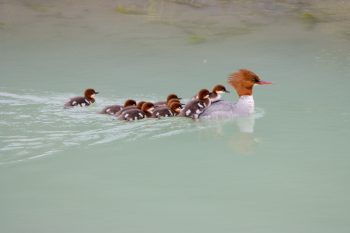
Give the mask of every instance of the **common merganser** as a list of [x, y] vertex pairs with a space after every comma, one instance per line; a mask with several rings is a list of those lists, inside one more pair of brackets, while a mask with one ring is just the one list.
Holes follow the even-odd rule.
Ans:
[[[215, 102], [220, 100], [221, 98], [221, 94], [224, 93], [228, 93], [230, 92], [226, 90], [225, 86], [218, 84], [219, 85], [215, 85], [210, 93], [209, 99], [210, 97], [211, 102]], [[192, 100], [198, 99], [198, 95], [196, 95], [192, 97]]]
[[126, 107], [131, 106], [136, 106], [136, 101], [131, 99], [129, 99], [124, 102], [124, 105], [113, 105], [107, 106], [103, 109], [102, 110], [100, 113], [103, 114], [107, 114], [114, 115], [118, 112]]
[[147, 103], [144, 101], [140, 101], [140, 103], [139, 101], [135, 107], [135, 105], [131, 106], [129, 106], [125, 107], [115, 114], [116, 117], [117, 115], [117, 117], [124, 113], [126, 111], [134, 109], [139, 109], [140, 111], [144, 103]]
[[86, 89], [84, 93], [84, 96], [80, 96], [71, 98], [69, 101], [64, 104], [64, 105], [65, 108], [69, 108], [77, 106], [88, 106], [96, 101], [95, 100], [94, 97], [96, 96], [94, 95], [99, 93], [94, 90], [95, 89]]
[[239, 71], [234, 73], [230, 75], [228, 79], [228, 83], [233, 87], [239, 97], [238, 102], [224, 101], [219, 101], [212, 104], [200, 115], [200, 118], [218, 119], [227, 118], [232, 118], [242, 116], [247, 116], [253, 113], [255, 109], [254, 101], [253, 96], [253, 87], [255, 84], [262, 85], [269, 84], [273, 84], [270, 82], [261, 80], [255, 73], [246, 69], [240, 69]]
[[168, 101], [166, 106], [170, 108], [171, 104], [176, 103], [180, 104], [182, 106], [186, 105], [182, 103], [181, 103], [179, 99], [172, 99]]
[[182, 107], [181, 103], [177, 102], [172, 102], [169, 107], [165, 106], [166, 107], [160, 107], [156, 108], [152, 114], [152, 117], [157, 118], [166, 117], [170, 117], [178, 115], [181, 111]]
[[214, 86], [211, 93], [210, 93], [209, 97], [211, 101], [211, 103], [213, 103], [219, 101], [221, 98], [221, 94], [225, 93], [229, 93], [230, 92], [226, 90], [225, 86], [221, 85], [217, 85], [215, 86]]
[[139, 120], [147, 117], [151, 117], [154, 109], [154, 104], [150, 102], [147, 102], [143, 104], [141, 110], [137, 109], [132, 109], [124, 112], [117, 118], [120, 120], [131, 121], [135, 120]]
[[188, 103], [185, 106], [181, 111], [179, 115], [180, 116], [185, 117], [189, 117], [193, 119], [197, 119], [202, 112], [209, 106], [211, 102], [209, 97], [210, 93], [207, 89], [201, 89], [198, 93], [198, 99], [192, 100]]
[[162, 101], [156, 102], [154, 104], [155, 107], [164, 106], [168, 105], [168, 102], [174, 99], [179, 100], [180, 100], [182, 99], [175, 94], [169, 94], [167, 97], [166, 101]]

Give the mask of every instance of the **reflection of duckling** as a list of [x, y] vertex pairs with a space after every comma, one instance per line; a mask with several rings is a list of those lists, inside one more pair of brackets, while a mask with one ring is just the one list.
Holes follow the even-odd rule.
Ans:
[[172, 102], [169, 107], [165, 106], [164, 107], [160, 107], [156, 108], [152, 114], [152, 117], [157, 118], [166, 117], [170, 117], [175, 116], [179, 114], [182, 108], [182, 106], [181, 104], [177, 102]]
[[118, 118], [120, 120], [130, 121], [143, 119], [143, 118], [147, 117], [151, 117], [154, 109], [154, 104], [149, 102], [147, 102], [143, 104], [141, 110], [137, 109], [131, 109], [122, 113]]
[[219, 101], [221, 98], [221, 94], [224, 93], [229, 93], [223, 85], [216, 85], [212, 90], [212, 92], [211, 92], [209, 97], [212, 103]]
[[184, 108], [180, 113], [179, 116], [188, 117], [195, 119], [197, 119], [199, 116], [210, 104], [211, 103], [209, 97], [210, 92], [206, 89], [203, 89], [198, 92], [198, 99], [193, 100], [186, 104]]
[[136, 106], [136, 101], [134, 100], [129, 99], [124, 102], [124, 105], [111, 105], [104, 108], [100, 113], [103, 114], [109, 114], [113, 115], [115, 114], [126, 107], [132, 106]]
[[145, 102], [146, 101], [140, 101], [140, 103], [139, 101], [135, 107], [135, 105], [131, 106], [125, 107], [115, 114], [115, 116], [119, 116], [125, 112], [126, 111], [133, 109], [137, 109], [141, 110], [142, 106]]
[[69, 108], [77, 106], [88, 106], [96, 101], [95, 100], [94, 98], [96, 93], [97, 94], [99, 93], [94, 90], [95, 89], [86, 89], [84, 93], [84, 96], [80, 96], [71, 98], [68, 102], [66, 102], [64, 106], [65, 108]]
[[166, 101], [161, 101], [154, 103], [155, 108], [156, 107], [159, 107], [169, 105], [169, 101], [174, 100], [181, 100], [181, 98], [180, 98], [175, 94], [169, 94], [167, 97]]

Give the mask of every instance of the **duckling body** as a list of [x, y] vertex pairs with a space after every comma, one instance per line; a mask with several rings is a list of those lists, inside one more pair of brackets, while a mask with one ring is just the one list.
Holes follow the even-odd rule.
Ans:
[[113, 105], [107, 106], [103, 109], [102, 110], [100, 113], [103, 114], [107, 114], [114, 115], [123, 109], [130, 106], [136, 106], [136, 101], [130, 99], [125, 101], [124, 105]]
[[123, 114], [125, 112], [130, 110], [134, 110], [138, 109], [141, 110], [142, 106], [145, 102], [143, 101], [141, 101], [136, 104], [138, 105], [134, 105], [125, 107], [115, 114], [114, 115], [118, 117], [119, 116]]
[[193, 119], [198, 119], [200, 114], [204, 112], [205, 110], [210, 104], [211, 103], [209, 97], [210, 92], [206, 89], [203, 89], [199, 91], [198, 95], [198, 99], [191, 100], [189, 103], [187, 103], [180, 113], [179, 116], [192, 118]]
[[143, 119], [147, 116], [146, 115], [142, 110], [136, 109], [130, 109], [128, 110], [123, 112], [118, 118], [120, 120], [131, 121]]
[[79, 96], [71, 98], [69, 101], [64, 104], [64, 108], [70, 108], [78, 106], [82, 107], [84, 106], [88, 106], [95, 102], [95, 98], [94, 100], [95, 94], [99, 94], [93, 89], [86, 89], [84, 93], [84, 96]]
[[130, 121], [138, 120], [143, 119], [147, 117], [151, 117], [154, 109], [154, 107], [153, 103], [147, 102], [143, 104], [141, 110], [139, 109], [130, 109], [126, 111], [123, 112], [118, 118], [119, 120]]
[[175, 116], [179, 114], [182, 108], [182, 106], [181, 104], [177, 102], [172, 102], [169, 107], [165, 106], [164, 107], [160, 107], [156, 108], [152, 114], [152, 117], [156, 118], [167, 117], [171, 117]]

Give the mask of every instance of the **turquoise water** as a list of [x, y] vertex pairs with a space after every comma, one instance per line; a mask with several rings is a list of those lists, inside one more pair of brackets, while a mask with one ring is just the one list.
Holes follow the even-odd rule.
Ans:
[[[259, 4], [249, 1], [189, 1], [198, 5], [179, 4], [169, 1], [137, 2], [128, 6], [127, 1], [105, 1], [100, 4], [89, 2], [81, 3], [45, 1], [2, 1], [0, 23], [0, 220], [1, 229], [5, 232], [266, 232], [349, 232], [350, 179], [348, 139], [350, 135], [349, 80], [350, 66], [350, 25], [346, 13], [350, 9], [347, 3], [321, 4], [315, 1], [305, 5], [291, 1], [263, 1]], [[200, 88], [209, 88], [218, 83], [226, 84], [227, 75], [241, 68], [251, 69], [263, 79], [273, 81], [273, 85], [255, 87], [254, 94], [257, 110], [252, 118], [224, 121], [195, 121], [177, 118], [157, 120], [151, 119], [130, 123], [119, 122], [108, 116], [95, 114], [106, 105], [123, 102], [127, 98], [146, 99], [154, 101], [163, 99], [173, 91], [187, 100]], [[100, 93], [92, 107], [67, 110], [63, 109], [63, 103], [72, 96], [79, 95], [86, 87], [93, 87]], [[223, 98], [234, 101], [237, 97], [231, 94]], [[139, 14], [124, 13], [131, 8]]]

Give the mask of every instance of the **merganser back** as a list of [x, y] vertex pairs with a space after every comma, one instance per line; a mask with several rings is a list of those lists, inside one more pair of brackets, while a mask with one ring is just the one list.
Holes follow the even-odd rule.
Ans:
[[253, 87], [255, 84], [262, 85], [269, 84], [273, 84], [270, 82], [264, 81], [259, 78], [255, 73], [246, 69], [242, 69], [230, 75], [228, 79], [228, 83], [233, 87], [239, 97], [238, 102], [224, 101], [219, 101], [211, 104], [200, 116], [200, 118], [217, 119], [228, 118], [232, 118], [242, 116], [247, 116], [253, 113], [255, 109], [255, 105], [253, 97]]

